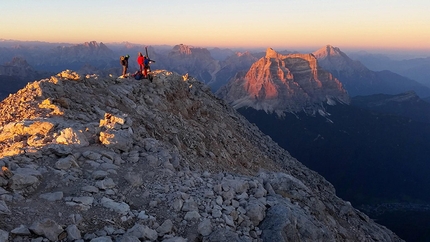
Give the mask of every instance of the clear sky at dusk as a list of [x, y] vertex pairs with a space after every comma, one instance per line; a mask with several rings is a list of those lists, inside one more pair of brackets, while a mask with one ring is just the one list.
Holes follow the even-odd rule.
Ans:
[[32, 40], [55, 42], [81, 43], [94, 40], [98, 42], [128, 42], [151, 45], [169, 45], [184, 44], [203, 47], [270, 47], [278, 49], [311, 48], [319, 48], [327, 44], [343, 48], [372, 49], [385, 48], [430, 50], [430, 0], [424, 0], [284, 0], [219, 0], [215, 1], [195, 0], [156, 0], [150, 1], [140, 0], [14, 0], [2, 0], [0, 4], [0, 39]]

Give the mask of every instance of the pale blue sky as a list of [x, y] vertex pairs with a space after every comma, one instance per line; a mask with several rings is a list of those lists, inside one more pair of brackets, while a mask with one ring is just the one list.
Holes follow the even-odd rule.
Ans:
[[418, 49], [430, 50], [430, 0], [401, 1], [397, 0], [253, 0], [225, 0], [211, 1], [183, 0], [179, 1], [167, 0], [52, 0], [2, 0], [0, 4], [0, 38], [8, 39], [79, 43], [93, 40], [106, 43], [128, 41], [134, 43], [153, 45], [167, 44], [172, 45], [181, 43], [200, 47], [268, 47], [288, 49], [307, 47], [318, 48], [328, 44], [343, 48], [360, 48], [375, 49], [379, 48]]

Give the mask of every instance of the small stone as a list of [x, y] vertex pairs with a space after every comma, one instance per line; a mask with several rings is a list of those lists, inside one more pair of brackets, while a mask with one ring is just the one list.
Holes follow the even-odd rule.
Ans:
[[203, 235], [204, 236], [208, 236], [212, 231], [212, 225], [210, 219], [204, 219], [203, 221], [198, 224], [198, 230], [199, 234]]
[[188, 212], [187, 212], [184, 218], [186, 220], [191, 220], [200, 218], [202, 216], [197, 212], [199, 211], [190, 211]]
[[159, 236], [164, 236], [162, 235], [166, 234], [170, 233], [173, 227], [173, 222], [169, 219], [165, 220], [156, 230], [159, 234]]
[[73, 224], [74, 225], [69, 225], [66, 229], [68, 236], [68, 240], [77, 240], [81, 239], [81, 233], [77, 227], [77, 226]]
[[52, 201], [50, 202], [61, 200], [63, 197], [63, 192], [59, 191], [60, 192], [48, 193], [47, 193], [39, 195], [39, 197], [48, 201]]
[[23, 236], [27, 236], [31, 234], [31, 233], [27, 227], [23, 225], [20, 225], [20, 226], [16, 228], [11, 231], [11, 234]]
[[8, 207], [4, 201], [2, 200], [0, 200], [0, 215], [2, 214], [6, 215], [10, 215], [11, 213], [10, 209]]

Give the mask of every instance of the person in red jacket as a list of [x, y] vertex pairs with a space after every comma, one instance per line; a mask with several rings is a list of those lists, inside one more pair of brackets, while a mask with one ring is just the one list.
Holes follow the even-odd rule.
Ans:
[[139, 66], [140, 71], [142, 72], [144, 65], [144, 58], [141, 52], [138, 53], [137, 62]]

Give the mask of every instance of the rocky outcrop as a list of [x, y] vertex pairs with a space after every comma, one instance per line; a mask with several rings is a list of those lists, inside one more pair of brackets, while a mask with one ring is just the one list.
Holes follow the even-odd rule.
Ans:
[[27, 241], [33, 239], [55, 241], [281, 241], [401, 241], [398, 237], [386, 228], [377, 224], [347, 203], [336, 196], [333, 186], [318, 174], [308, 169], [247, 121], [232, 108], [217, 98], [199, 81], [167, 71], [155, 71], [153, 82], [127, 79], [103, 78], [96, 75], [80, 76], [69, 70], [50, 78], [28, 84], [25, 88], [0, 103], [0, 165], [3, 169], [0, 174], [0, 241]]
[[266, 56], [255, 62], [245, 75], [239, 75], [216, 93], [236, 108], [245, 107], [251, 107], [257, 110], [263, 110], [267, 112], [297, 112], [305, 110], [307, 112], [314, 113], [323, 108], [323, 103], [333, 104], [336, 102], [349, 103], [349, 98], [341, 83], [329, 73], [323, 70], [318, 66], [317, 59], [311, 54], [294, 54], [282, 55], [269, 48], [266, 53]]

